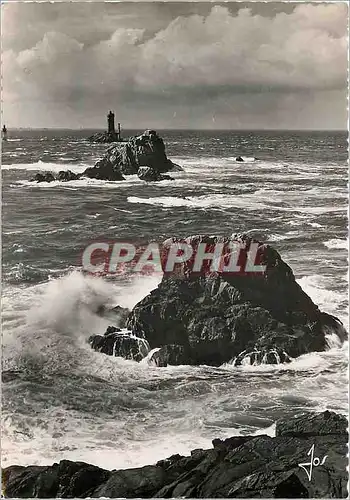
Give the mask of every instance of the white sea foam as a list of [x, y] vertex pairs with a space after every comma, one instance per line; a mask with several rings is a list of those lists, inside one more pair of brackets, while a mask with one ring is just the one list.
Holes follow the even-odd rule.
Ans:
[[[158, 352], [161, 348], [159, 347], [157, 347], [150, 350], [146, 357], [144, 357], [141, 361], [141, 363], [146, 364], [152, 364], [152, 363], [151, 359], [154, 353]], [[155, 362], [154, 365], [155, 366], [156, 366]]]
[[259, 189], [258, 191], [238, 194], [217, 193], [183, 197], [173, 196], [144, 197], [128, 196], [128, 202], [141, 204], [156, 205], [168, 208], [176, 207], [205, 208], [217, 207], [222, 209], [231, 208], [239, 208], [245, 211], [252, 211], [270, 209], [283, 212], [305, 214], [305, 220], [310, 219], [310, 214], [319, 215], [336, 212], [344, 212], [348, 208], [345, 206], [326, 206], [322, 200], [322, 195], [320, 198], [321, 206], [298, 206], [297, 204], [300, 200], [300, 196], [295, 193], [290, 193], [286, 195], [285, 191], [280, 191], [264, 189]]
[[[213, 169], [217, 175], [226, 174], [231, 174], [248, 176], [250, 175], [254, 176], [254, 180], [261, 179], [261, 181], [269, 180], [275, 184], [277, 180], [284, 184], [286, 180], [295, 181], [299, 181], [322, 177], [325, 167], [321, 165], [298, 164], [294, 163], [286, 164], [286, 162], [260, 159], [250, 163], [248, 168], [246, 162], [237, 162], [235, 157], [191, 157], [180, 157], [172, 158], [175, 162], [182, 165], [186, 172], [197, 173], [204, 177], [213, 177]], [[328, 180], [344, 180], [344, 175], [333, 172], [335, 167], [331, 167], [327, 173]], [[324, 188], [325, 194], [331, 197], [331, 193]], [[314, 194], [311, 187], [309, 195]], [[334, 188], [334, 192], [339, 191], [339, 188]], [[315, 190], [319, 189], [316, 186]], [[246, 157], [250, 159], [253, 157]]]
[[75, 173], [82, 173], [85, 169], [92, 165], [84, 164], [69, 164], [65, 163], [45, 162], [39, 160], [38, 162], [30, 163], [20, 163], [5, 165], [1, 166], [2, 170], [17, 170], [40, 171], [50, 171], [54, 173], [61, 171], [71, 170]]
[[[333, 343], [329, 351], [302, 356], [287, 365], [270, 365], [235, 368], [227, 365], [220, 368], [183, 366], [160, 368], [112, 357], [93, 351], [85, 340], [92, 333], [102, 333], [111, 322], [95, 313], [100, 305], [131, 307], [158, 285], [159, 277], [142, 277], [125, 282], [108, 282], [101, 278], [93, 278], [74, 272], [65, 277], [21, 290], [9, 288], [4, 295], [4, 355], [16, 361], [14, 368], [39, 367], [45, 378], [58, 370], [70, 375], [84, 372], [84, 377], [96, 377], [104, 383], [95, 390], [94, 396], [101, 399], [99, 410], [81, 413], [76, 403], [73, 408], [58, 405], [57, 395], [54, 405], [28, 419], [6, 414], [4, 420], [6, 432], [2, 440], [3, 464], [48, 464], [63, 459], [80, 460], [110, 469], [141, 466], [178, 453], [186, 455], [194, 448], [210, 448], [213, 437], [223, 438], [245, 434], [275, 434], [275, 424], [256, 424], [263, 421], [259, 408], [275, 408], [284, 404], [305, 409], [305, 404], [323, 409], [332, 390], [332, 406], [343, 406], [346, 381], [338, 373], [323, 375], [345, 356], [344, 345], [341, 350]], [[103, 412], [102, 396], [113, 383], [112, 391], [121, 391], [121, 403], [114, 406], [111, 414]], [[153, 380], [156, 384], [173, 383], [171, 391], [165, 388], [164, 401], [158, 399], [161, 389], [154, 393], [142, 388], [142, 384], [148, 384]], [[123, 398], [136, 405], [131, 412], [118, 413], [123, 406]], [[320, 281], [316, 279], [308, 284], [319, 295]], [[229, 395], [238, 382], [241, 388], [233, 400]], [[236, 381], [236, 374], [244, 374], [244, 380]], [[296, 378], [289, 379], [289, 371], [294, 371]], [[223, 391], [223, 383], [234, 384]], [[306, 377], [301, 374], [311, 372], [313, 376]], [[232, 380], [225, 378], [225, 374], [232, 374]], [[84, 401], [84, 392], [77, 397]], [[300, 379], [302, 384], [294, 383]]]
[[[252, 163], [258, 160], [254, 157], [240, 156], [240, 157], [243, 161], [245, 163]], [[233, 157], [235, 158], [230, 158], [232, 159], [236, 161], [237, 161], [237, 157]]]
[[247, 363], [236, 367], [229, 363], [223, 365], [223, 368], [232, 371], [244, 372], [249, 374], [271, 372], [271, 374], [275, 372], [287, 372], [292, 371], [301, 372], [313, 370], [318, 373], [331, 368], [334, 362], [334, 357], [338, 357], [341, 351], [345, 363], [348, 355], [348, 342], [342, 343], [336, 334], [328, 335], [327, 337], [328, 350], [323, 352], [314, 352], [305, 354], [293, 359], [290, 363], [268, 364], [251, 365]]
[[298, 231], [289, 231], [284, 234], [280, 234], [274, 233], [276, 234], [271, 234], [268, 238], [269, 241], [276, 241], [274, 242], [281, 241], [296, 238], [300, 235], [300, 232]]
[[[128, 283], [122, 282], [109, 283], [101, 278], [87, 276], [77, 271], [75, 271], [63, 277], [22, 290], [14, 289], [7, 290], [4, 295], [3, 335], [3, 349], [7, 364], [17, 363], [18, 359], [26, 355], [42, 358], [48, 356], [49, 363], [57, 364], [62, 354], [70, 369], [74, 368], [76, 362], [75, 358], [79, 359], [79, 352], [84, 351], [87, 358], [96, 354], [90, 349], [86, 350], [86, 340], [92, 333], [103, 333], [110, 324], [110, 318], [106, 319], [97, 314], [100, 306], [112, 307], [116, 305], [131, 308], [159, 283], [160, 277], [147, 276], [135, 278]], [[16, 316], [16, 327], [14, 331], [11, 325], [11, 321]], [[20, 321], [17, 315], [16, 311], [20, 311]]]
[[322, 200], [328, 198], [334, 200], [335, 198], [340, 199], [347, 199], [347, 193], [341, 188], [336, 188], [336, 190], [333, 190], [328, 187], [317, 186], [309, 189], [299, 190], [295, 190], [285, 189], [282, 185], [279, 189], [261, 188], [255, 191], [255, 196], [265, 199], [273, 199], [275, 201], [284, 203], [290, 201], [294, 200], [300, 202], [301, 192], [305, 199], [310, 198], [318, 198]]
[[318, 275], [308, 275], [310, 276], [305, 276], [297, 280], [297, 281], [302, 288], [320, 308], [321, 310], [339, 317], [348, 329], [347, 300], [347, 294], [345, 294], [339, 290], [335, 290], [330, 286], [333, 279]]
[[[86, 462], [110, 470], [121, 469], [145, 466], [166, 458], [174, 454], [189, 455], [192, 448], [212, 448], [211, 437], [205, 438], [191, 431], [171, 430], [158, 435], [156, 439], [148, 435], [142, 421], [134, 422], [130, 418], [128, 422], [116, 422], [106, 421], [105, 424], [96, 417], [97, 424], [72, 411], [68, 412], [61, 409], [51, 409], [45, 412], [50, 425], [46, 427], [33, 427], [23, 430], [21, 436], [16, 426], [11, 426], [11, 422], [7, 418], [6, 427], [9, 435], [2, 438], [2, 446], [6, 453], [2, 458], [3, 467], [14, 464], [29, 465], [48, 465], [58, 461], [66, 459]], [[121, 438], [123, 434], [131, 432], [127, 426], [134, 427], [135, 440], [131, 441]], [[229, 433], [221, 437], [240, 435], [240, 431], [232, 429]], [[159, 427], [169, 424], [167, 422], [159, 423]], [[109, 441], [106, 436], [111, 436]]]
[[346, 213], [348, 208], [347, 205], [340, 206], [326, 205], [324, 206], [315, 207], [307, 206], [304, 207], [300, 206], [295, 208], [295, 212], [296, 211], [303, 213], [313, 214], [320, 215], [330, 213], [334, 213], [341, 212]]
[[346, 240], [334, 238], [323, 243], [327, 248], [332, 249], [343, 249], [348, 250], [349, 246], [349, 244], [348, 240]]
[[95, 187], [100, 188], [115, 189], [129, 186], [143, 182], [136, 176], [129, 176], [123, 181], [108, 181], [97, 179], [92, 179], [84, 177], [80, 179], [69, 181], [63, 181], [41, 182], [39, 183], [26, 180], [20, 181], [17, 182], [17, 185], [21, 185], [25, 187], [36, 188], [54, 188], [75, 189], [87, 187]]
[[[287, 365], [246, 366], [238, 368], [227, 366], [217, 368], [183, 366], [160, 368], [112, 357], [93, 351], [86, 341], [90, 334], [103, 333], [113, 320], [96, 314], [100, 305], [132, 307], [158, 284], [160, 277], [144, 277], [126, 282], [90, 278], [77, 271], [48, 283], [25, 288], [7, 288], [3, 295], [3, 349], [6, 366], [30, 371], [31, 380], [40, 379], [34, 398], [23, 396], [26, 406], [24, 411], [13, 406], [23, 394], [11, 402], [11, 413], [2, 416], [6, 432], [2, 437], [3, 464], [50, 464], [61, 459], [81, 460], [112, 469], [145, 465], [175, 453], [188, 454], [192, 448], [211, 447], [211, 439], [236, 435], [266, 433], [274, 435], [274, 424], [261, 423], [262, 417], [271, 422], [284, 411], [333, 408], [347, 412], [347, 343], [340, 348], [338, 340], [331, 335], [328, 339], [329, 350], [323, 353], [312, 353], [299, 357]], [[227, 207], [259, 211], [267, 221], [279, 221], [272, 236], [283, 240], [299, 235], [288, 230], [284, 236], [282, 223], [312, 226], [327, 231], [325, 214], [335, 209], [334, 216], [342, 215], [345, 195], [340, 188], [329, 186], [332, 180], [343, 180], [344, 176], [329, 169], [329, 180], [326, 187], [315, 186], [307, 191], [302, 181], [314, 178], [319, 184], [327, 167], [308, 165], [285, 165], [281, 162], [261, 161], [249, 164], [236, 162], [234, 156], [225, 158], [188, 158], [173, 160], [184, 166], [185, 172], [173, 174], [176, 180], [151, 185], [152, 193], [150, 198], [145, 184], [140, 196], [142, 182], [135, 176], [116, 183], [85, 179], [65, 183], [23, 184], [37, 189], [50, 187], [75, 190], [87, 186], [116, 189], [136, 185], [138, 190], [128, 192], [130, 205], [115, 210], [131, 212], [138, 209], [132, 203], [146, 204], [164, 207], [214, 208], [223, 210]], [[339, 277], [306, 276], [298, 281], [321, 310], [334, 314], [346, 321], [346, 278], [342, 269]], [[37, 162], [28, 166], [15, 164], [6, 168], [46, 171], [85, 169], [88, 165], [80, 165]], [[168, 189], [181, 186], [202, 189], [196, 195], [182, 198]], [[316, 256], [300, 253], [301, 269], [309, 258], [311, 270]], [[58, 373], [63, 374], [68, 383], [57, 390]], [[87, 210], [94, 216], [103, 211], [102, 207]], [[23, 238], [22, 230], [7, 232]], [[157, 189], [163, 189], [164, 196], [153, 196]], [[113, 400], [115, 392], [120, 392], [120, 399]], [[225, 190], [230, 184], [233, 189], [229, 194]], [[56, 382], [49, 387], [50, 375]], [[250, 417], [255, 423], [249, 426]]]
[[149, 198], [141, 198], [132, 196], [128, 197], [128, 202], [131, 203], [157, 205], [169, 208], [174, 207], [179, 207], [204, 208], [216, 207], [224, 209], [227, 208], [238, 207], [247, 210], [261, 210], [265, 208], [265, 205], [254, 200], [250, 196], [248, 197], [252, 200], [247, 204], [245, 195], [236, 196], [219, 193], [218, 194], [197, 196], [182, 197], [170, 196], [165, 196]]
[[312, 227], [318, 228], [322, 228], [325, 227], [320, 224], [315, 222], [306, 222], [306, 224], [311, 226]]
[[101, 217], [101, 214], [100, 213], [96, 213], [94, 214], [86, 214], [86, 217], [89, 218], [97, 219], [100, 215]]

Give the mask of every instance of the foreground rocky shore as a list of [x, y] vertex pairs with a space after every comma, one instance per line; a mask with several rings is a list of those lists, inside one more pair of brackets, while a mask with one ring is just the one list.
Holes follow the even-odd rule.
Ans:
[[[347, 498], [347, 446], [348, 438], [346, 417], [332, 412], [326, 411], [318, 414], [309, 413], [278, 421], [276, 425], [276, 437], [270, 437], [266, 435], [233, 437], [225, 440], [213, 439], [213, 448], [193, 450], [190, 456], [174, 455], [153, 465], [130, 469], [109, 471], [86, 463], [64, 460], [51, 466], [10, 466], [2, 470], [3, 491], [6, 498], [83, 498], [87, 497], [130, 498]], [[313, 460], [312, 470], [309, 463]]]
[[[167, 249], [174, 243], [185, 243], [193, 249], [193, 256], [198, 252], [198, 245], [206, 245], [207, 252], [212, 252], [215, 245], [224, 244], [225, 260], [229, 261], [233, 254], [233, 246], [241, 248], [238, 261], [240, 270], [234, 272], [210, 271], [211, 262], [199, 273], [193, 271], [193, 260], [180, 264], [170, 273], [165, 273], [160, 284], [129, 311], [115, 309], [120, 318], [119, 323], [112, 326], [104, 334], [92, 335], [89, 340], [92, 348], [103, 353], [139, 361], [147, 355], [149, 362], [158, 366], [175, 365], [211, 365], [218, 366], [230, 362], [237, 366], [243, 364], [273, 364], [286, 363], [303, 354], [318, 351], [324, 351], [327, 347], [327, 335], [336, 335], [341, 344], [347, 337], [347, 333], [339, 320], [333, 316], [321, 311], [295, 280], [292, 270], [273, 247], [245, 235], [237, 234], [230, 237], [220, 237], [205, 235], [192, 236], [182, 240], [171, 239], [164, 242], [162, 258], [166, 257]], [[256, 273], [247, 271], [247, 259], [254, 244], [257, 249], [257, 258], [266, 268], [264, 272]]]

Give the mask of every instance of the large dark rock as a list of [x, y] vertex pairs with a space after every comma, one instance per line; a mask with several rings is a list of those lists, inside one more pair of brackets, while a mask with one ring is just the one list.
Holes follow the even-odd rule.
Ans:
[[337, 435], [347, 434], [348, 421], [341, 415], [334, 412], [326, 411], [322, 413], [310, 414], [307, 419], [304, 415], [297, 415], [290, 419], [286, 420], [282, 419], [276, 422], [276, 436], [284, 436], [307, 437], [314, 436], [316, 431], [318, 436]]
[[156, 465], [150, 465], [148, 466], [125, 470], [113, 471], [109, 479], [104, 483], [98, 486], [94, 493], [94, 497], [121, 498], [148, 498], [152, 497], [154, 493], [162, 488], [167, 482], [167, 475], [166, 470]]
[[150, 181], [173, 180], [172, 177], [162, 174], [169, 171], [182, 171], [181, 167], [175, 164], [166, 157], [164, 142], [154, 130], [147, 130], [141, 136], [133, 137], [126, 141], [117, 141], [117, 135], [108, 132], [97, 134], [89, 139], [99, 142], [113, 142], [114, 144], [108, 148], [106, 155], [101, 159], [97, 161], [93, 167], [89, 167], [81, 174], [76, 174], [70, 171], [61, 171], [56, 176], [50, 172], [36, 174], [32, 181], [40, 182], [65, 181], [75, 180], [84, 177], [102, 180], [117, 181], [125, 180], [124, 175], [137, 174], [144, 181]]
[[[246, 250], [241, 250], [239, 261], [240, 272], [210, 272], [210, 261], [199, 274], [193, 271], [193, 260], [184, 264], [179, 264], [173, 272], [165, 274], [159, 286], [135, 306], [127, 321], [127, 326], [137, 336], [147, 339], [152, 349], [170, 344], [183, 345], [188, 356], [188, 363], [218, 365], [236, 359], [235, 363], [272, 363], [285, 362], [293, 358], [312, 351], [322, 351], [326, 349], [326, 334], [336, 333], [342, 341], [347, 337], [347, 333], [338, 319], [322, 312], [318, 308], [295, 280], [292, 270], [282, 259], [277, 251], [272, 247], [242, 235], [235, 235], [231, 238], [207, 236], [187, 237], [186, 242], [192, 246], [195, 252], [199, 243], [207, 243], [207, 251], [213, 250], [213, 244], [220, 242], [224, 244], [226, 264], [231, 252], [228, 244], [245, 245]], [[266, 266], [265, 272], [246, 273], [247, 250], [253, 243], [258, 245], [257, 259]], [[178, 240], [170, 240], [164, 243], [164, 259], [170, 244]]]
[[89, 337], [88, 341], [93, 349], [101, 353], [133, 360], [140, 361], [147, 355], [150, 349], [148, 343], [143, 338], [139, 338], [132, 335], [132, 332], [129, 332], [117, 327], [109, 326], [104, 335], [93, 335]]
[[66, 498], [80, 498], [92, 495], [96, 485], [107, 481], [112, 473], [98, 467], [81, 462], [72, 462], [67, 460], [63, 460], [50, 466], [34, 466], [24, 467], [14, 466], [2, 470], [2, 479], [6, 497], [33, 498], [53, 498], [57, 497]]
[[[164, 143], [161, 137], [153, 130], [148, 130], [141, 135], [136, 137], [132, 137], [127, 141], [121, 142], [117, 142], [110, 147], [104, 157], [96, 163], [95, 167], [87, 169], [83, 175], [87, 175], [91, 177], [107, 179], [110, 172], [113, 176], [115, 171], [123, 175], [137, 174], [140, 167], [151, 167], [153, 171], [159, 174], [172, 170], [178, 170], [182, 168], [174, 164], [166, 156]], [[98, 174], [99, 170], [101, 170], [102, 174]], [[117, 179], [109, 179], [110, 180], [119, 180]]]
[[[278, 435], [273, 438], [265, 435], [234, 437], [225, 440], [215, 439], [213, 443], [214, 448], [205, 450], [193, 450], [189, 456], [174, 455], [155, 464], [133, 469], [106, 471], [97, 467], [79, 462], [62, 461], [52, 466], [37, 466], [23, 467], [14, 465], [3, 469], [3, 488], [6, 498], [50, 498], [54, 497], [69, 498], [101, 497], [114, 498], [320, 498], [347, 498], [347, 446], [348, 438], [346, 417], [327, 411], [320, 414], [309, 413], [296, 416], [291, 426], [289, 418], [278, 421]], [[310, 471], [310, 466], [305, 466], [310, 460], [309, 452], [313, 447], [314, 459], [319, 458], [318, 465], [313, 465], [311, 481], [306, 473]], [[309, 429], [306, 434], [302, 429]], [[303, 464], [306, 470], [298, 465]]]

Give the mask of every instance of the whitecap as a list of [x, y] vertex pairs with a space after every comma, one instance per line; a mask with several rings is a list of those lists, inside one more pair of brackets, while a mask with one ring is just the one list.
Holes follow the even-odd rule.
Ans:
[[76, 173], [82, 173], [87, 167], [92, 166], [87, 164], [68, 164], [64, 163], [44, 162], [40, 160], [32, 163], [22, 163], [3, 165], [0, 167], [4, 170], [17, 170], [40, 171], [51, 171], [57, 173], [60, 171], [70, 170]]
[[[207, 208], [216, 207], [223, 209], [237, 207], [246, 210], [262, 210], [267, 206], [254, 200], [250, 195], [229, 195], [221, 193], [216, 194], [208, 195], [182, 197], [170, 196], [165, 196], [148, 198], [144, 198], [131, 196], [127, 198], [129, 203], [156, 205], [162, 206], [166, 208], [181, 207], [186, 207], [203, 209]], [[249, 203], [247, 203], [247, 196], [249, 199]]]
[[347, 250], [349, 246], [349, 244], [348, 240], [346, 240], [334, 238], [323, 243], [323, 245], [330, 249], [343, 249]]

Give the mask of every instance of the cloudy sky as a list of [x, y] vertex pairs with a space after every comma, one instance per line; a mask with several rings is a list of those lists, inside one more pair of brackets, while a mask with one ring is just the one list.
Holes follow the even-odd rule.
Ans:
[[347, 4], [338, 2], [328, 3], [262, 3], [208, 2], [37, 3], [10, 2], [2, 5], [2, 35], [3, 121], [10, 127], [33, 127], [104, 128], [106, 111], [113, 109], [125, 128], [288, 129], [347, 129]]

